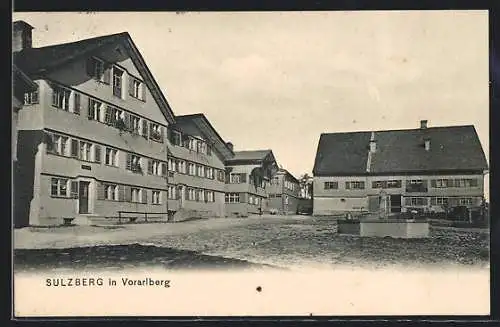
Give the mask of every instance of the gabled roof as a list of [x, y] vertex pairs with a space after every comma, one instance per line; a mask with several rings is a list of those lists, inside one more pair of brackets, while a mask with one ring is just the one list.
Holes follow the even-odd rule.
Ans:
[[[369, 145], [372, 132], [330, 133], [321, 135], [318, 146], [313, 172], [315, 176], [349, 175], [404, 173], [410, 173], [443, 171], [483, 171], [489, 168], [480, 141], [473, 125], [461, 126], [435, 127], [419, 129], [377, 131], [373, 132], [376, 143], [376, 151], [369, 156]], [[430, 149], [426, 150], [424, 146], [425, 139], [430, 140]]]
[[183, 124], [188, 123], [192, 123], [196, 125], [207, 137], [209, 142], [216, 147], [217, 150], [221, 153], [225, 160], [232, 158], [234, 155], [233, 151], [222, 138], [206, 117], [205, 115], [201, 113], [194, 114], [175, 116], [176, 123], [170, 127], [183, 133]]
[[253, 161], [264, 160], [265, 157], [271, 153], [272, 153], [272, 150], [268, 149], [266, 150], [254, 150], [238, 151], [234, 151], [235, 156], [231, 159], [235, 161], [238, 160], [248, 160]]
[[174, 115], [167, 101], [140, 53], [130, 36], [127, 32], [120, 33], [102, 36], [79, 41], [37, 48], [27, 48], [15, 53], [13, 60], [27, 75], [36, 77], [42, 76], [52, 70], [81, 58], [92, 55], [104, 46], [114, 44], [119, 42], [123, 44], [127, 50], [131, 58], [141, 74], [144, 78], [147, 85], [155, 100], [159, 105], [165, 117], [171, 123], [175, 122]]
[[14, 64], [13, 65], [13, 81], [14, 85], [18, 84], [20, 81], [25, 93], [34, 91], [38, 89], [38, 84], [37, 84], [28, 76], [20, 69]]
[[283, 168], [279, 168], [278, 171], [280, 173], [288, 176], [293, 179], [296, 183], [299, 183], [299, 180], [292, 174], [287, 170]]

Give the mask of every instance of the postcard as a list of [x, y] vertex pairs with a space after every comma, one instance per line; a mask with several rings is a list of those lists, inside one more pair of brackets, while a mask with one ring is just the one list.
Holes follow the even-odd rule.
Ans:
[[488, 13], [484, 11], [449, 11], [185, 12], [14, 12], [12, 25], [13, 79], [12, 143], [13, 179], [13, 317], [162, 317], [247, 316], [488, 315], [490, 311], [489, 230], [489, 118]]

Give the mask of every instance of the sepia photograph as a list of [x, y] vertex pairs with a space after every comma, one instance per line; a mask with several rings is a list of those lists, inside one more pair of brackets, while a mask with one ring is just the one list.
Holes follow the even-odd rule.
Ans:
[[14, 12], [12, 22], [12, 170], [13, 304], [15, 317], [152, 316], [238, 316], [489, 315], [490, 309], [489, 119], [488, 11], [437, 11], [171, 12]]

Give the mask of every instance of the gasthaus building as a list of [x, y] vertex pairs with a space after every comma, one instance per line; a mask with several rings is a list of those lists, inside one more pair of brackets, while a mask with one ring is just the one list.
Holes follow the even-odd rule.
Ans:
[[350, 212], [379, 212], [382, 198], [388, 200], [387, 207], [391, 213], [405, 212], [411, 210], [438, 212], [460, 205], [470, 207], [479, 206], [483, 200], [484, 190], [484, 177], [487, 172], [488, 166], [482, 147], [475, 129], [472, 125], [460, 126], [427, 127], [427, 120], [422, 120], [418, 129], [333, 133], [325, 133], [320, 136], [313, 172], [313, 203], [315, 215], [327, 215]]
[[146, 219], [150, 221], [176, 221], [196, 217], [220, 217], [225, 215], [226, 185], [225, 161], [235, 156], [232, 149], [224, 142], [203, 114], [196, 114], [176, 117], [133, 41], [128, 33], [121, 33], [50, 46], [34, 48], [31, 43], [33, 27], [25, 22], [14, 22], [14, 64], [36, 83], [24, 97], [24, 102], [17, 112], [18, 126], [17, 162], [14, 174], [14, 218], [16, 227], [35, 225], [83, 224], [109, 222], [119, 219]]

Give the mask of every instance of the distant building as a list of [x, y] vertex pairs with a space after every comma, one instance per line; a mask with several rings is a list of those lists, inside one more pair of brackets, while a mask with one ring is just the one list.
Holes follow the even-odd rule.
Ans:
[[[274, 156], [271, 150], [258, 150], [254, 151], [234, 151], [234, 157], [226, 161], [226, 192], [225, 196], [226, 210], [226, 216], [246, 216], [263, 212], [269, 212], [267, 192], [266, 190], [272, 177], [278, 170], [277, 164]], [[233, 146], [230, 142], [228, 145], [232, 148]]]
[[301, 189], [299, 181], [290, 173], [285, 169], [280, 168], [273, 176], [267, 189], [268, 197], [268, 204], [269, 210], [279, 214], [296, 214], [299, 203]]
[[306, 178], [301, 178], [299, 182], [300, 182], [300, 197], [304, 199], [312, 199], [313, 193], [313, 183], [314, 179], [311, 175]]
[[419, 129], [364, 132], [332, 133], [322, 134], [320, 138], [313, 171], [314, 179], [313, 195], [314, 215], [325, 215], [353, 211], [364, 211], [375, 212], [381, 210], [381, 204], [387, 203], [387, 210], [392, 213], [403, 212], [410, 210], [438, 211], [457, 206], [480, 206], [484, 193], [484, 175], [487, 171], [488, 167], [484, 153], [474, 126], [427, 127], [427, 121], [423, 120]]

